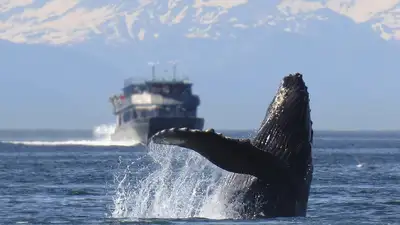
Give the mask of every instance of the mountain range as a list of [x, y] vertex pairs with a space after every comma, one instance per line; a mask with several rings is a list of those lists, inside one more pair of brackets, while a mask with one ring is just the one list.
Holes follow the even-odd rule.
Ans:
[[85, 128], [112, 121], [111, 107], [107, 101], [109, 96], [122, 88], [123, 80], [130, 76], [149, 76], [148, 61], [161, 62], [157, 69], [158, 75], [169, 68], [168, 61], [179, 60], [178, 70], [187, 74], [194, 83], [194, 90], [201, 98], [200, 114], [206, 118], [206, 126], [226, 128], [252, 128], [257, 126], [274, 94], [282, 76], [294, 72], [303, 72], [310, 89], [315, 127], [322, 129], [395, 129], [399, 126], [392, 122], [400, 112], [400, 107], [393, 104], [397, 101], [398, 63], [400, 56], [400, 0], [328, 0], [324, 1], [298, 0], [208, 0], [140, 0], [136, 1], [74, 0], [67, 1], [3, 0], [0, 5], [0, 101], [3, 105], [0, 115], [0, 128]]

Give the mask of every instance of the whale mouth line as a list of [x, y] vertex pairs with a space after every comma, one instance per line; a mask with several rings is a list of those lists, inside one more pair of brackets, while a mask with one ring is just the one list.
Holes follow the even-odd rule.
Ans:
[[267, 113], [251, 143], [264, 151], [268, 151], [288, 162], [294, 162], [298, 160], [297, 158], [309, 153], [310, 149], [309, 145], [312, 144], [312, 137], [313, 133], [312, 128], [312, 123], [310, 115], [310, 102], [308, 90], [301, 74], [291, 74], [283, 78], [277, 92], [268, 108]]

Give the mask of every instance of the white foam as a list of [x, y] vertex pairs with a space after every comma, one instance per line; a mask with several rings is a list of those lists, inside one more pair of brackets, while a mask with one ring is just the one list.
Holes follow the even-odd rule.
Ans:
[[139, 143], [120, 142], [108, 141], [88, 140], [68, 140], [66, 141], [13, 141], [3, 142], [6, 143], [19, 144], [30, 145], [35, 146], [33, 145], [40, 146], [53, 146], [68, 145], [72, 145], [93, 146], [132, 146], [137, 144]]
[[93, 130], [93, 139], [83, 140], [48, 141], [42, 141], [38, 140], [32, 141], [5, 141], [2, 143], [21, 144], [27, 145], [46, 146], [72, 145], [93, 146], [133, 146], [139, 144], [139, 141], [135, 140], [127, 141], [111, 141], [111, 135], [114, 131], [116, 125], [112, 125], [102, 124], [104, 125], [96, 126]]
[[134, 220], [145, 218], [182, 218], [197, 217], [215, 219], [221, 219], [232, 218], [224, 199], [223, 198], [224, 187], [228, 173], [218, 168], [207, 160], [193, 151], [176, 147], [156, 145], [151, 144], [148, 154], [144, 157], [148, 157], [155, 163], [143, 163], [143, 159], [139, 159], [131, 163], [123, 170], [115, 174], [115, 192], [113, 198], [113, 205], [111, 213], [111, 217], [116, 218], [127, 218]]

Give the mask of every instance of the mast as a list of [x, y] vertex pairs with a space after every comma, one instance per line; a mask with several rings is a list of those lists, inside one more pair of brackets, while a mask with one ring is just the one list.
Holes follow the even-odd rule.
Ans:
[[155, 66], [153, 63], [152, 68], [152, 79], [155, 80]]
[[177, 65], [178, 61], [176, 60], [172, 60], [174, 61], [169, 61], [169, 64], [170, 62], [173, 66], [173, 80], [175, 81], [176, 80], [177, 70]]
[[148, 62], [148, 66], [149, 64], [152, 68], [152, 79], [154, 82], [155, 78], [155, 65], [158, 65], [160, 63], [158, 62]]
[[177, 65], [175, 64], [173, 64], [173, 80], [177, 80], [176, 79]]

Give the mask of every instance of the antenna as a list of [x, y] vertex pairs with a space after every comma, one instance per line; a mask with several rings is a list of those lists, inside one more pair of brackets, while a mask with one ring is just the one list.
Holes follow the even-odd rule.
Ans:
[[172, 60], [168, 62], [173, 65], [173, 80], [176, 80], [177, 70], [177, 63], [180, 61], [176, 60]]
[[158, 65], [159, 64], [158, 60], [157, 62], [148, 62], [148, 66], [149, 64], [152, 68], [152, 78], [154, 82], [155, 79], [155, 65]]

